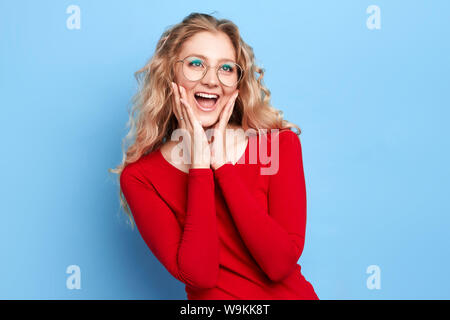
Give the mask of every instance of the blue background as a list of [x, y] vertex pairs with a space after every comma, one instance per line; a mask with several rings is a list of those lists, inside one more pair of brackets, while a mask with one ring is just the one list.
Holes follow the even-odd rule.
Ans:
[[[157, 41], [164, 29], [192, 12], [216, 13], [215, 17], [231, 19], [239, 26], [243, 39], [253, 47], [259, 65], [266, 69], [265, 83], [271, 91], [273, 106], [284, 111], [285, 118], [302, 128], [303, 157], [307, 187], [308, 217], [305, 250], [299, 261], [306, 279], [311, 281], [320, 299], [450, 299], [449, 254], [449, 137], [450, 1], [229, 1], [225, 2], [195, 1], [1, 1], [0, 5], [0, 73], [2, 154], [1, 158], [0, 299], [185, 299], [184, 284], [173, 278], [153, 256], [136, 230], [132, 232], [119, 205], [117, 176], [107, 172], [122, 160], [121, 142], [126, 133], [130, 100], [137, 87], [133, 74], [152, 56]], [[66, 289], [66, 268], [73, 264], [81, 267], [81, 290]], [[66, 8], [73, 3], [81, 8], [81, 30], [68, 30]], [[381, 270], [381, 290], [369, 290], [366, 285], [368, 265], [378, 265]], [[381, 30], [368, 30], [366, 8], [373, 4], [381, 8]]]

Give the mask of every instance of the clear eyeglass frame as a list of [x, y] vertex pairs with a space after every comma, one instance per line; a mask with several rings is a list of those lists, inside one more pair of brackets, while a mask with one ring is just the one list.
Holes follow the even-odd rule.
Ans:
[[[231, 85], [227, 85], [221, 81], [219, 74], [219, 69], [222, 64], [220, 64], [216, 66], [210, 66], [205, 62], [204, 62], [202, 58], [202, 63], [204, 63], [205, 67], [203, 73], [203, 75], [197, 80], [192, 80], [186, 77], [185, 73], [184, 75], [183, 64], [182, 67], [182, 73], [185, 78], [190, 81], [199, 81], [204, 78], [205, 74], [206, 75], [210, 68], [216, 68], [216, 75], [218, 79], [223, 85], [228, 87], [232, 87], [238, 84], [243, 77], [244, 71], [242, 67], [238, 64], [232, 61], [229, 62], [233, 62], [240, 70], [239, 77], [235, 84]], [[184, 61], [189, 58], [196, 57], [195, 55], [193, 56], [189, 56], [181, 60], [178, 60], [174, 63], [180, 63], [180, 62], [184, 64]]]

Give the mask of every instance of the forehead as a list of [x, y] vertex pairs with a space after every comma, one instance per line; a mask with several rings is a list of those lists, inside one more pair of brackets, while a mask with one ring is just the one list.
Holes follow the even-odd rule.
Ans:
[[208, 32], [199, 32], [184, 42], [182, 47], [179, 53], [178, 58], [182, 59], [191, 55], [202, 57], [211, 63], [226, 60], [235, 61], [235, 49], [229, 37], [223, 32], [214, 33]]

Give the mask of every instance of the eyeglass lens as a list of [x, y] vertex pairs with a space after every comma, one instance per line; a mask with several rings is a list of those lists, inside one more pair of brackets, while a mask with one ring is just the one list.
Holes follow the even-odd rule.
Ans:
[[[239, 65], [231, 61], [222, 63], [216, 68], [219, 80], [226, 86], [234, 86], [239, 80], [242, 71]], [[206, 70], [206, 65], [202, 58], [192, 56], [185, 59], [183, 63], [183, 72], [186, 78], [191, 81], [197, 81], [201, 79], [204, 75]]]

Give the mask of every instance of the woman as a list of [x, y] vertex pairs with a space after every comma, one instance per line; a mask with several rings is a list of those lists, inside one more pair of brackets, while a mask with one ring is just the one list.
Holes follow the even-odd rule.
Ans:
[[[187, 299], [318, 299], [312, 285], [302, 276], [300, 267], [297, 262], [303, 252], [306, 221], [306, 196], [300, 139], [290, 128], [299, 127], [281, 118], [281, 112], [270, 106], [270, 92], [262, 85], [263, 70], [255, 66], [253, 51], [241, 38], [237, 27], [229, 20], [219, 20], [207, 14], [192, 13], [181, 22], [164, 32], [150, 61], [136, 73], [144, 75], [140, 89], [134, 99], [134, 109], [139, 115], [137, 121], [130, 117], [132, 128], [129, 135], [136, 138], [124, 155], [123, 162], [115, 172], [120, 175], [120, 200], [133, 224], [133, 218], [143, 239], [156, 257], [174, 277], [186, 284]], [[261, 75], [256, 80], [255, 71]]]

